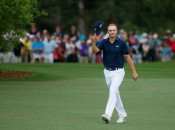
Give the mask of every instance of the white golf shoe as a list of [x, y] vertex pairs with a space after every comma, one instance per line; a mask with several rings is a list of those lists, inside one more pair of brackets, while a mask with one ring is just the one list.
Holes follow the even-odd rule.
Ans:
[[119, 123], [123, 123], [126, 122], [126, 117], [121, 117], [123, 116], [119, 117], [117, 121], [115, 122]]
[[102, 119], [105, 123], [109, 123], [110, 121], [110, 117], [109, 119], [108, 115], [104, 114], [102, 115]]

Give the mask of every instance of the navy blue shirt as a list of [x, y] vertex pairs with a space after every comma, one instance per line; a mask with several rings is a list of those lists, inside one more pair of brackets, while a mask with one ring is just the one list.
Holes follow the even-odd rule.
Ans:
[[124, 55], [128, 55], [129, 53], [128, 47], [126, 43], [126, 42], [119, 38], [116, 38], [115, 42], [113, 43], [114, 44], [110, 43], [109, 38], [108, 39], [104, 39], [101, 41], [97, 43], [97, 48], [101, 51], [103, 51], [103, 61], [104, 67], [109, 68], [115, 69], [116, 68], [123, 68], [124, 66]]

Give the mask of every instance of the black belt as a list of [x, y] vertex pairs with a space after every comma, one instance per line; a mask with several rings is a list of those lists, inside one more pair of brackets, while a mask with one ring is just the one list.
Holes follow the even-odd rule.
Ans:
[[105, 66], [106, 70], [110, 71], [114, 71], [119, 69], [123, 69], [123, 67], [112, 68], [106, 67]]

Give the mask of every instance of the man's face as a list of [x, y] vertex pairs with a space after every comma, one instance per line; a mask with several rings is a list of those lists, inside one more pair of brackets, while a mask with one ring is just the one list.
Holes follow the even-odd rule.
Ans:
[[110, 38], [115, 38], [117, 35], [117, 30], [116, 26], [109, 26], [108, 29], [108, 33]]

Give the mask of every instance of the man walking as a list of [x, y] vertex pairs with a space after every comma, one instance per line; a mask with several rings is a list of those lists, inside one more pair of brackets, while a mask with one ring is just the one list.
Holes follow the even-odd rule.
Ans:
[[109, 35], [109, 38], [105, 39], [102, 40], [97, 43], [97, 35], [99, 35], [95, 33], [92, 37], [92, 43], [93, 41], [92, 48], [92, 52], [95, 53], [102, 51], [103, 53], [103, 63], [105, 68], [104, 69], [104, 74], [107, 86], [108, 86], [109, 92], [109, 96], [108, 101], [106, 107], [105, 114], [102, 115], [102, 119], [105, 123], [109, 123], [111, 119], [114, 108], [115, 108], [118, 113], [119, 119], [118, 117], [117, 123], [124, 123], [126, 120], [127, 114], [123, 106], [119, 91], [119, 88], [123, 80], [125, 74], [124, 65], [124, 57], [131, 68], [133, 79], [137, 81], [138, 75], [135, 68], [131, 58], [129, 54], [128, 47], [125, 41], [124, 41], [117, 37], [117, 25], [112, 23], [113, 24], [109, 24], [107, 31]]

